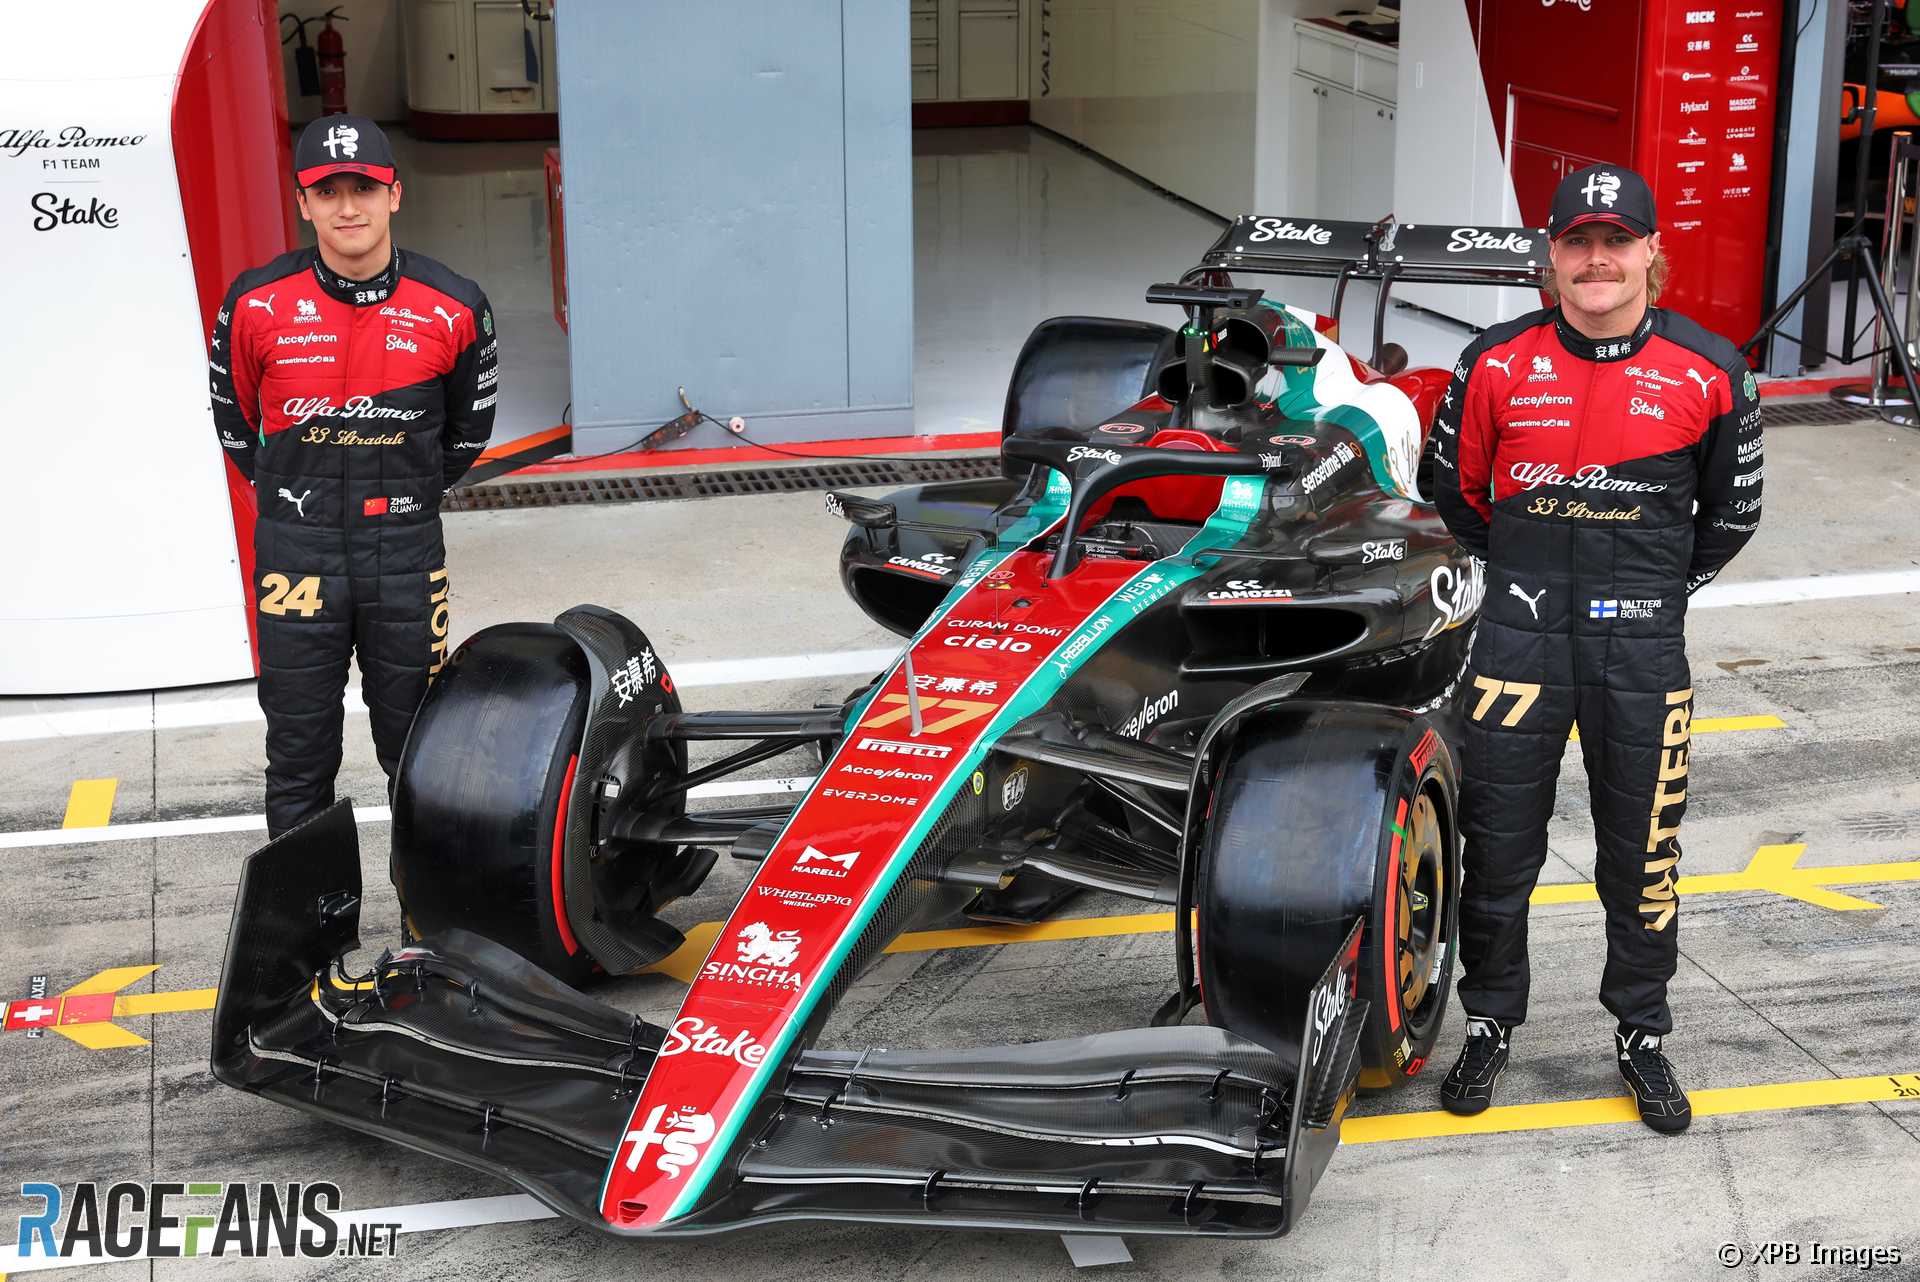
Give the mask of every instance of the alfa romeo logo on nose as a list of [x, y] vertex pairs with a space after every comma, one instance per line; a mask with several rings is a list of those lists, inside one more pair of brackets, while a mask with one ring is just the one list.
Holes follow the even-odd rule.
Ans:
[[1582, 192], [1591, 208], [1594, 204], [1597, 195], [1601, 204], [1610, 207], [1615, 204], [1620, 186], [1620, 179], [1615, 173], [1599, 172], [1590, 176]]
[[330, 157], [338, 159], [343, 155], [350, 160], [356, 156], [359, 136], [357, 128], [349, 126], [330, 126], [323, 144], [328, 149]]

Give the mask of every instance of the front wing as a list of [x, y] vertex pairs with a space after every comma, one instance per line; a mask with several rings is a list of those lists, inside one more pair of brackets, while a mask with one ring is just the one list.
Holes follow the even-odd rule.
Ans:
[[627, 1132], [634, 1096], [660, 1053], [684, 1049], [685, 1039], [578, 993], [495, 943], [455, 930], [386, 956], [362, 978], [341, 976], [335, 962], [358, 946], [359, 866], [356, 828], [346, 802], [250, 856], [244, 868], [215, 1012], [213, 1070], [222, 1083], [514, 1182], [556, 1210], [607, 1231], [637, 1236], [699, 1234], [782, 1220], [821, 1219], [1084, 1232], [1275, 1236], [1292, 1227], [1332, 1152], [1357, 1076], [1357, 1045], [1367, 1008], [1357, 997], [1358, 921], [1309, 999], [1298, 1064], [1216, 1027], [1147, 1028], [1014, 1046], [922, 1051], [798, 1051], [782, 1066], [701, 1202], [676, 1219], [638, 1230], [602, 1218], [600, 1193], [613, 1163], [695, 1161], [705, 1138], [663, 1116]]

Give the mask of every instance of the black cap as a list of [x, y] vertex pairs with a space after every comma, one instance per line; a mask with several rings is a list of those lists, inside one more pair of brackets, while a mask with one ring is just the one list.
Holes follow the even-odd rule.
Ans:
[[379, 126], [366, 118], [347, 115], [334, 115], [316, 119], [303, 129], [294, 149], [295, 175], [299, 187], [306, 188], [333, 174], [352, 173], [363, 175], [390, 186], [395, 180], [395, 163], [389, 140]]
[[1594, 165], [1571, 173], [1560, 182], [1554, 194], [1548, 228], [1550, 239], [1556, 240], [1573, 227], [1589, 222], [1604, 221], [1617, 224], [1635, 236], [1644, 238], [1657, 229], [1654, 199], [1648, 184], [1639, 174], [1622, 166]]

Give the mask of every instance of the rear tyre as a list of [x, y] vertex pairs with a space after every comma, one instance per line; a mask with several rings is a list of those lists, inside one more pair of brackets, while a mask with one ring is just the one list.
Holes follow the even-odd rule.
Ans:
[[1443, 1024], [1455, 953], [1459, 875], [1454, 823], [1457, 789], [1450, 753], [1427, 718], [1387, 708], [1303, 701], [1281, 704], [1243, 719], [1215, 777], [1209, 816], [1197, 839], [1196, 944], [1201, 992], [1209, 1019], [1288, 1058], [1297, 1058], [1307, 996], [1357, 916], [1365, 918], [1359, 994], [1371, 1007], [1361, 1043], [1362, 1086], [1392, 1090], [1422, 1070]]

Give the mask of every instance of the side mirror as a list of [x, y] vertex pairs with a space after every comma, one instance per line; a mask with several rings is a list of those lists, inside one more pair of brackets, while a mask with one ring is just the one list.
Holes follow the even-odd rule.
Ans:
[[828, 515], [846, 520], [855, 525], [869, 529], [888, 529], [895, 526], [897, 518], [893, 505], [881, 500], [863, 498], [833, 491], [826, 494], [825, 505]]

